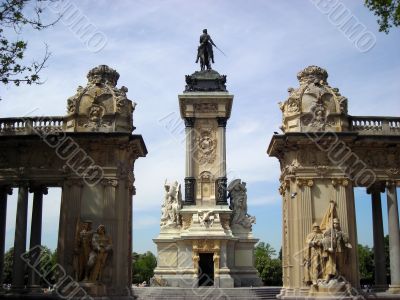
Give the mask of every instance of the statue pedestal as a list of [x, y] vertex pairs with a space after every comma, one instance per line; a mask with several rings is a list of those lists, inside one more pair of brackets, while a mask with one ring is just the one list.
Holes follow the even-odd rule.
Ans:
[[107, 294], [107, 290], [106, 286], [100, 283], [85, 282], [81, 282], [80, 284], [79, 282], [80, 287], [84, 289], [87, 293], [93, 297], [97, 297], [106, 296]]

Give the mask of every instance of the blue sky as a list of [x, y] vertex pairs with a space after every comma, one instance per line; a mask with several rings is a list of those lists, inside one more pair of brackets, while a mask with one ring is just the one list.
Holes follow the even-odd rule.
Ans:
[[[199, 34], [207, 27], [215, 43], [226, 53], [226, 57], [215, 51], [215, 70], [227, 75], [227, 89], [235, 96], [232, 115], [227, 128], [227, 164], [231, 180], [238, 177], [247, 182], [249, 213], [257, 217], [257, 223], [254, 227], [254, 235], [279, 250], [281, 242], [281, 203], [278, 191], [279, 165], [277, 159], [267, 157], [266, 150], [273, 132], [279, 130], [281, 115], [277, 102], [287, 99], [287, 88], [298, 85], [296, 73], [308, 65], [318, 65], [328, 70], [330, 86], [337, 87], [349, 100], [349, 113], [353, 115], [379, 115], [400, 116], [399, 96], [400, 92], [400, 29], [393, 29], [389, 35], [377, 32], [376, 17], [362, 5], [362, 1], [342, 1], [338, 2], [376, 38], [376, 44], [367, 52], [361, 52], [334, 23], [332, 16], [325, 14], [314, 4], [319, 1], [300, 0], [296, 1], [238, 0], [200, 1], [162, 0], [73, 1], [66, 2], [106, 37], [105, 47], [95, 53], [86, 40], [79, 37], [66, 19], [44, 32], [23, 31], [22, 35], [29, 40], [27, 59], [43, 55], [44, 43], [48, 44], [52, 55], [41, 77], [47, 81], [43, 85], [17, 88], [10, 85], [1, 87], [0, 117], [21, 116], [34, 110], [33, 115], [65, 115], [67, 98], [74, 94], [78, 85], [85, 85], [88, 70], [100, 64], [106, 64], [120, 72], [119, 86], [124, 85], [129, 88], [128, 97], [138, 103], [134, 116], [135, 133], [142, 134], [149, 152], [148, 156], [137, 161], [135, 168], [137, 194], [134, 198], [133, 233], [133, 249], [138, 252], [155, 249], [151, 239], [157, 236], [159, 229], [160, 206], [163, 198], [163, 183], [165, 179], [184, 181], [184, 144], [178, 131], [169, 131], [164, 120], [166, 116], [179, 117], [177, 95], [184, 90], [184, 75], [192, 73], [199, 68], [194, 64]], [[44, 201], [43, 243], [52, 248], [56, 248], [60, 199], [60, 189], [51, 189]], [[363, 189], [356, 189], [358, 231], [359, 243], [372, 245], [372, 215], [369, 197]], [[9, 198], [7, 222], [6, 249], [12, 245], [15, 219], [16, 194]], [[49, 19], [57, 17], [54, 8], [46, 13]], [[386, 205], [383, 209], [386, 229]]]

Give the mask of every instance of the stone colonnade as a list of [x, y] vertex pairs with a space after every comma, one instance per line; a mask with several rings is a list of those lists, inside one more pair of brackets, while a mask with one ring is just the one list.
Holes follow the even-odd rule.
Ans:
[[378, 183], [368, 189], [368, 193], [371, 194], [372, 208], [374, 251], [375, 275], [375, 283], [377, 291], [387, 288], [386, 268], [383, 227], [381, 197], [381, 193], [386, 191], [387, 199], [387, 204], [389, 239], [390, 276], [391, 278], [391, 282], [388, 292], [399, 293], [400, 291], [400, 236], [399, 225], [398, 202], [396, 183], [395, 181], [386, 181], [388, 182]]
[[[29, 254], [35, 257], [39, 257], [40, 253], [41, 237], [42, 229], [42, 217], [43, 195], [47, 194], [47, 188], [43, 186], [31, 185], [24, 183], [18, 186], [18, 193], [14, 243], [13, 265], [12, 278], [12, 289], [19, 290], [25, 289], [25, 277], [26, 263], [21, 256], [26, 252], [28, 212], [28, 200], [29, 192], [34, 194], [33, 199], [30, 244], [30, 249], [35, 249]], [[0, 281], [1, 287], [3, 283], [4, 261], [5, 243], [7, 204], [7, 196], [12, 194], [12, 188], [9, 186], [0, 186], [0, 277]], [[32, 269], [28, 270], [28, 288], [32, 290], [40, 286], [40, 279], [36, 272]]]

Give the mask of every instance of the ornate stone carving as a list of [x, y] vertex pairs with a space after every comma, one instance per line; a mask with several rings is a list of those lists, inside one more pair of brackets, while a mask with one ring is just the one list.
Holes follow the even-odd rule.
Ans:
[[236, 179], [229, 184], [228, 189], [230, 201], [230, 208], [232, 209], [233, 213], [232, 212], [231, 226], [236, 225], [242, 226], [244, 228], [251, 230], [252, 226], [256, 221], [255, 217], [248, 214], [247, 211], [247, 194], [246, 183], [241, 181], [240, 179]]
[[92, 221], [78, 221], [76, 225], [75, 243], [74, 252], [73, 262], [74, 276], [75, 280], [79, 282], [79, 281], [88, 280], [89, 276], [89, 269], [87, 268], [87, 264], [89, 260], [89, 256], [91, 251], [91, 245], [93, 233], [92, 228]]
[[108, 258], [112, 251], [112, 241], [110, 236], [106, 234], [106, 230], [104, 225], [99, 225], [96, 231], [93, 235], [91, 243], [91, 250], [88, 261], [87, 265], [89, 270], [89, 281], [94, 282], [102, 282], [102, 273], [105, 267]]
[[129, 100], [126, 94], [129, 90], [125, 87], [117, 88], [116, 85], [119, 77], [119, 73], [105, 65], [101, 65], [90, 70], [87, 76], [88, 80], [86, 87], [79, 86], [75, 95], [69, 98], [67, 102], [68, 119], [75, 121], [68, 121], [67, 126], [67, 131], [77, 130], [86, 131], [109, 131], [113, 130], [129, 132], [133, 130], [132, 119], [132, 114], [135, 108], [136, 104]]
[[219, 205], [223, 205], [227, 204], [227, 180], [225, 177], [221, 177], [216, 180], [216, 204]]
[[218, 105], [215, 103], [194, 103], [194, 108], [195, 112], [207, 113], [212, 112], [217, 112], [218, 110]]
[[116, 179], [103, 179], [101, 182], [102, 185], [107, 186], [117, 187], [118, 185], [118, 180]]
[[199, 210], [199, 214], [198, 212], [200, 224], [205, 227], [208, 228], [213, 226], [215, 220], [219, 218], [219, 215], [213, 211], [212, 210], [208, 211], [205, 211]]
[[191, 226], [193, 218], [192, 219], [192, 215], [184, 214], [185, 215], [181, 215], [182, 227], [185, 231], [186, 230]]
[[288, 99], [284, 102], [279, 104], [283, 114], [283, 122], [282, 129], [284, 132], [289, 131], [302, 131], [304, 126], [308, 128], [304, 130], [322, 131], [330, 127], [335, 128], [338, 126], [344, 126], [339, 120], [341, 114], [347, 115], [347, 99], [339, 93], [339, 89], [330, 87], [327, 82], [328, 75], [325, 69], [315, 66], [309, 66], [298, 73], [297, 77], [299, 81], [300, 85], [298, 89], [292, 88], [288, 89], [289, 94]]
[[307, 236], [306, 241], [306, 248], [305, 246], [306, 251], [304, 257], [304, 263], [305, 271], [304, 282], [309, 285], [317, 285], [323, 271], [323, 259], [322, 255], [323, 247], [322, 241], [324, 236], [318, 224], [314, 222], [313, 227], [313, 231]]
[[199, 137], [197, 139], [197, 144], [198, 160], [201, 165], [213, 163], [216, 157], [216, 153], [217, 141], [215, 137], [215, 132], [213, 129], [209, 128], [202, 128], [199, 133]]
[[226, 91], [226, 75], [220, 75], [217, 71], [213, 70], [206, 70], [204, 71], [197, 71], [191, 75], [186, 75], [185, 77], [186, 81], [185, 92], [202, 91]]
[[296, 182], [298, 186], [305, 186], [312, 187], [314, 185], [314, 181], [312, 179], [302, 178], [297, 178]]
[[181, 224], [180, 215], [180, 210], [182, 205], [181, 186], [176, 180], [174, 183], [167, 183], [167, 179], [164, 185], [165, 191], [164, 202], [162, 205], [162, 209], [161, 222], [160, 224], [161, 228], [177, 227]]
[[224, 230], [230, 230], [230, 216], [226, 215], [220, 215], [220, 219], [221, 225], [222, 226]]
[[339, 220], [337, 215], [335, 202], [330, 201], [330, 205], [323, 218], [320, 225], [316, 224], [313, 225], [313, 232], [307, 236], [306, 243], [307, 244], [304, 263], [306, 270], [304, 279], [306, 283], [312, 285], [317, 290], [321, 289], [326, 290], [332, 289], [337, 292], [345, 288], [344, 275], [349, 256], [349, 249], [353, 248], [349, 242], [349, 238], [347, 234], [341, 230]]

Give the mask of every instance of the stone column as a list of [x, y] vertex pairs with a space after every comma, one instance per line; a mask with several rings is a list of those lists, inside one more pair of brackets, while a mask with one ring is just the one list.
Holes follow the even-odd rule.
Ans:
[[386, 262], [385, 255], [383, 222], [382, 215], [381, 196], [381, 192], [384, 192], [384, 188], [379, 184], [377, 184], [367, 189], [367, 193], [371, 194], [372, 208], [373, 234], [374, 246], [373, 244], [374, 252], [375, 276], [375, 290], [380, 290], [383, 288], [387, 288], [386, 269]]
[[17, 290], [24, 289], [25, 285], [24, 278], [25, 266], [25, 262], [21, 259], [21, 255], [26, 252], [26, 242], [27, 224], [28, 202], [28, 184], [19, 185], [17, 208], [15, 228], [14, 250], [14, 254], [13, 259], [14, 259], [13, 268], [12, 288]]
[[217, 118], [218, 126], [218, 133], [219, 149], [219, 153], [218, 155], [220, 160], [219, 162], [218, 177], [216, 181], [216, 189], [215, 187], [216, 195], [216, 205], [227, 205], [227, 188], [226, 165], [226, 130], [227, 118]]
[[193, 156], [194, 158], [193, 152], [195, 151], [193, 143], [193, 130], [195, 118], [191, 118], [187, 117], [185, 119], [186, 147], [186, 158], [185, 181], [185, 200], [184, 204], [191, 205], [196, 205], [195, 200], [196, 196], [195, 191], [195, 187], [196, 181], [194, 176], [193, 163]]
[[[47, 188], [40, 186], [36, 186], [38, 187], [31, 188], [29, 192], [34, 193], [32, 211], [31, 227], [30, 246], [30, 256], [32, 261], [36, 260], [40, 257], [41, 251], [41, 244], [42, 222], [42, 215], [43, 199], [43, 195], [48, 193]], [[34, 269], [29, 268], [28, 271], [29, 276], [28, 279], [28, 285], [29, 289], [37, 291], [41, 290], [40, 289], [40, 278]]]
[[396, 185], [394, 182], [387, 182], [387, 200], [388, 218], [389, 240], [390, 267], [391, 279], [391, 283], [388, 291], [392, 293], [400, 293], [400, 243], [399, 220], [398, 207]]
[[[302, 179], [298, 178], [296, 182], [300, 189], [299, 202], [297, 207], [298, 219], [298, 235], [299, 249], [304, 249], [304, 247], [307, 235], [312, 231], [312, 225], [313, 219], [312, 210], [312, 206], [311, 189], [314, 183], [313, 179]], [[302, 259], [303, 252], [300, 257], [296, 257], [297, 262], [295, 263], [298, 265], [303, 263]], [[302, 266], [300, 269], [300, 278], [304, 278], [304, 269]], [[308, 293], [308, 287], [306, 288], [301, 288], [301, 293]], [[300, 285], [305, 285], [304, 281], [300, 279]]]
[[4, 262], [5, 244], [6, 224], [7, 202], [7, 195], [11, 195], [13, 190], [9, 187], [1, 186], [0, 189], [0, 291], [2, 290], [3, 282]]

